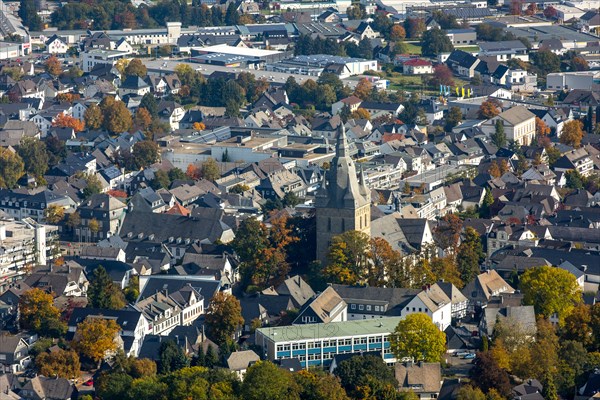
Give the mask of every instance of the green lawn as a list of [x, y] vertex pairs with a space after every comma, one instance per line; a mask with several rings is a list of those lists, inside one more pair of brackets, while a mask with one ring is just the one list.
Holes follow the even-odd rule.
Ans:
[[414, 54], [421, 55], [421, 48], [420, 44], [409, 43], [405, 43], [407, 50], [409, 54]]
[[458, 49], [462, 50], [466, 52], [479, 52], [480, 50], [479, 46], [463, 46], [465, 47], [459, 46], [454, 46]]

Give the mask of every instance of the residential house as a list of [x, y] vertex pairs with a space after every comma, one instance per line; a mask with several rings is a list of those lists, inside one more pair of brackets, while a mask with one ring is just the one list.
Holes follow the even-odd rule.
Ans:
[[529, 49], [519, 40], [511, 40], [509, 41], [485, 42], [480, 42], [479, 45], [480, 50], [479, 55], [482, 56], [493, 57], [500, 62], [505, 62], [515, 58], [525, 62], [529, 62]]
[[230, 355], [227, 359], [227, 366], [230, 371], [235, 373], [240, 380], [242, 380], [248, 368], [260, 360], [260, 356], [251, 350], [243, 350], [241, 351], [236, 351], [230, 354]]
[[428, 400], [437, 398], [440, 392], [443, 381], [441, 371], [441, 367], [439, 362], [434, 363], [420, 362], [415, 362], [419, 360], [414, 360], [414, 362], [397, 363], [394, 367], [394, 373], [399, 385], [398, 387], [399, 391], [409, 391], [415, 394], [421, 400]]
[[15, 335], [8, 335], [3, 332], [2, 336], [2, 340], [0, 340], [0, 367], [3, 373], [11, 373], [22, 372], [27, 368], [31, 361], [29, 354], [29, 345], [25, 339], [21, 336]]
[[69, 379], [64, 378], [52, 377], [37, 376], [27, 381], [19, 392], [19, 396], [25, 400], [71, 400], [77, 397], [77, 390]]
[[403, 73], [410, 75], [433, 74], [433, 64], [429, 61], [418, 58], [412, 58], [403, 62], [402, 63]]
[[436, 285], [432, 286], [428, 285], [420, 292], [407, 304], [403, 311], [403, 316], [415, 313], [424, 313], [429, 316], [437, 327], [443, 332], [451, 323], [452, 311], [452, 306], [451, 301], [441, 288]]
[[82, 297], [86, 296], [87, 290], [89, 283], [82, 267], [72, 265], [68, 263], [61, 266], [52, 265], [48, 266], [39, 266], [34, 268], [33, 272], [24, 279], [25, 283], [32, 288], [37, 288], [51, 293], [56, 297], [62, 296], [69, 297]]
[[480, 61], [479, 59], [471, 54], [466, 52], [462, 50], [454, 50], [449, 56], [445, 62], [451, 70], [452, 69], [457, 75], [461, 76], [471, 78], [475, 76], [475, 70]]
[[556, 172], [565, 172], [571, 170], [575, 170], [585, 177], [589, 176], [592, 172], [594, 168], [594, 164], [589, 154], [584, 147], [569, 151], [557, 160], [553, 167]]
[[53, 54], [64, 54], [68, 52], [69, 47], [67, 43], [64, 39], [59, 36], [55, 34], [50, 37], [46, 42], [46, 52]]
[[118, 199], [107, 194], [94, 194], [90, 199], [83, 203], [78, 208], [78, 212], [81, 218], [81, 223], [79, 227], [75, 228], [75, 236], [80, 238], [83, 237], [87, 241], [96, 241], [118, 234], [125, 212], [127, 206]]
[[185, 110], [181, 105], [174, 101], [167, 101], [163, 100], [158, 103], [157, 111], [160, 119], [168, 123], [172, 130], [179, 129], [179, 123], [183, 118], [185, 114]]
[[270, 295], [289, 296], [291, 299], [295, 307], [299, 309], [307, 302], [315, 296], [315, 293], [312, 289], [309, 284], [304, 281], [299, 274], [286, 279], [285, 281], [275, 288], [271, 287], [261, 293], [265, 295]]
[[333, 322], [347, 321], [347, 304], [336, 292], [330, 285], [323, 292], [318, 295], [311, 301], [307, 302], [299, 312], [298, 317], [294, 320], [294, 324], [328, 323]]
[[142, 96], [147, 93], [150, 93], [150, 87], [143, 79], [135, 75], [131, 75], [126, 77], [119, 88], [119, 96], [122, 97], [129, 95]]
[[480, 308], [484, 307], [493, 296], [497, 296], [506, 293], [513, 293], [516, 291], [494, 270], [489, 270], [479, 275], [471, 282], [467, 283], [462, 292], [469, 302], [468, 308], [469, 312], [473, 312], [476, 307]]
[[502, 323], [510, 329], [521, 333], [530, 338], [534, 337], [537, 329], [535, 312], [533, 306], [503, 306], [499, 307], [485, 307], [479, 326], [481, 336], [486, 336], [490, 338], [493, 336], [494, 330], [497, 323]]

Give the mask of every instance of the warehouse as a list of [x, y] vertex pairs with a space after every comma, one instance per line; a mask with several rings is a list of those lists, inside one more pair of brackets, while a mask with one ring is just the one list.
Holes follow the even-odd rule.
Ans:
[[230, 46], [226, 44], [219, 44], [200, 48], [196, 50], [198, 55], [211, 54], [215, 53], [230, 56], [238, 56], [255, 59], [259, 62], [268, 63], [272, 63], [277, 62], [289, 57], [289, 53], [280, 51], [259, 49], [244, 47], [240, 47]]
[[277, 63], [267, 64], [266, 70], [287, 73], [293, 73], [314, 76], [319, 76], [322, 72], [334, 73], [341, 79], [347, 78], [351, 76], [363, 74], [367, 71], [371, 70], [376, 71], [378, 67], [377, 61], [358, 58], [343, 57], [330, 55], [309, 55], [311, 56], [300, 55]]

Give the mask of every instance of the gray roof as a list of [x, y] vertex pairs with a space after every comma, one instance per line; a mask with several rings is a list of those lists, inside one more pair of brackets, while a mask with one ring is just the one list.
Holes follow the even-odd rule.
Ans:
[[261, 359], [254, 351], [250, 350], [245, 350], [243, 351], [238, 351], [231, 353], [227, 360], [227, 364], [229, 369], [233, 371], [238, 371], [247, 369], [251, 365], [255, 363]]

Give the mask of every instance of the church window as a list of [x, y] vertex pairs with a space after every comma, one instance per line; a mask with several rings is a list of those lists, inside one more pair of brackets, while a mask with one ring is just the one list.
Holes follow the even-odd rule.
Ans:
[[328, 218], [328, 231], [331, 231], [331, 218]]

